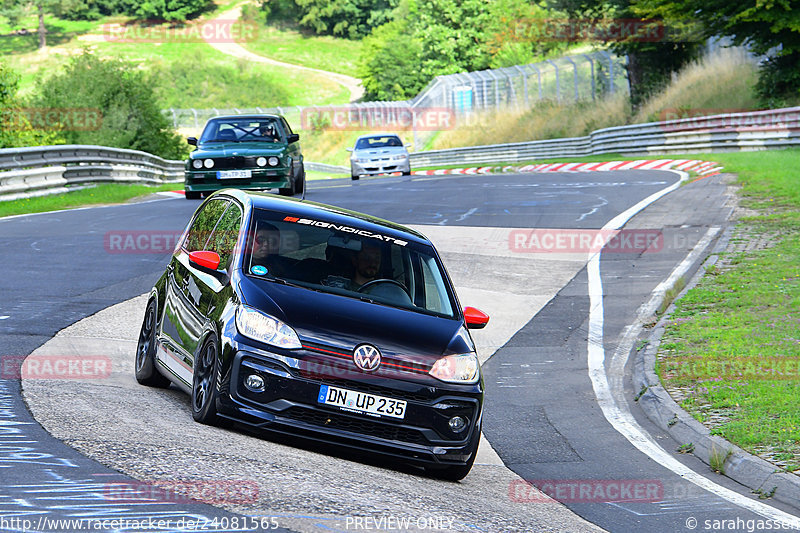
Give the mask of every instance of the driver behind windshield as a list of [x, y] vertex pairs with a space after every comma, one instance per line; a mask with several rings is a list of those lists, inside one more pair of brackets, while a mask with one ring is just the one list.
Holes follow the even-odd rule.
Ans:
[[350, 285], [352, 290], [356, 290], [365, 284], [377, 278], [381, 263], [381, 248], [371, 243], [363, 243], [360, 251], [354, 256], [352, 260], [355, 271], [353, 278]]

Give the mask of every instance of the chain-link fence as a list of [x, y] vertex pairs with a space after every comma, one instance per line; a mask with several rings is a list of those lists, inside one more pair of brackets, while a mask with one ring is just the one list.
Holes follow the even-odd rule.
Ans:
[[455, 110], [458, 115], [477, 110], [509, 108], [529, 108], [535, 101], [546, 99], [561, 101], [593, 100], [604, 95], [628, 91], [628, 86], [623, 60], [605, 51], [588, 54], [574, 55], [522, 66], [438, 76], [416, 97], [411, 101], [414, 107], [445, 107]]
[[[456, 117], [467, 115], [475, 111], [507, 108], [526, 109], [539, 100], [573, 101], [592, 100], [611, 94], [629, 91], [623, 59], [604, 51], [591, 53], [569, 56], [527, 65], [465, 73], [437, 76], [421, 93], [411, 100], [392, 102], [369, 102], [329, 106], [298, 106], [263, 108], [195, 109], [169, 109], [164, 111], [176, 129], [200, 129], [210, 117], [230, 114], [273, 113], [284, 115], [290, 123], [305, 129], [321, 117], [333, 122], [340, 120], [350, 129], [358, 129], [358, 124], [384, 124], [388, 127], [405, 123], [404, 115], [410, 118], [409, 129], [417, 129], [421, 110], [446, 110]], [[339, 114], [332, 117], [330, 110]]]

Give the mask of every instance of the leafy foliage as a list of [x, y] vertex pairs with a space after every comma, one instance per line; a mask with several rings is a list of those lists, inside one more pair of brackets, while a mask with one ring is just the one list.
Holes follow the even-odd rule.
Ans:
[[9, 148], [57, 143], [59, 139], [57, 132], [36, 129], [32, 126], [28, 117], [30, 110], [23, 108], [16, 95], [19, 79], [18, 75], [4, 64], [0, 62], [0, 148]]
[[772, 1], [748, 0], [633, 0], [636, 11], [647, 16], [658, 16], [670, 21], [696, 20], [703, 23], [706, 36], [729, 36], [735, 44], [748, 44], [756, 54], [773, 53], [773, 57], [763, 64], [757, 89], [766, 104], [785, 98], [797, 98], [800, 94], [800, 20], [800, 0], [778, 0]]
[[140, 3], [133, 4], [136, 6], [132, 13], [141, 19], [150, 19], [170, 21], [183, 21], [194, 17], [206, 11], [213, 9], [214, 5], [212, 0], [147, 0]]
[[[397, 6], [398, 0], [293, 0], [295, 7], [295, 20], [301, 26], [309, 29], [318, 34], [323, 34], [343, 36], [350, 38], [357, 38], [365, 36], [374, 28], [391, 20], [392, 10]], [[271, 2], [264, 3], [268, 9], [274, 9], [275, 13], [289, 14], [288, 0], [280, 0], [276, 6], [271, 6]]]
[[171, 125], [162, 114], [155, 98], [153, 88], [144, 74], [133, 66], [120, 60], [100, 59], [90, 53], [86, 52], [70, 61], [64, 72], [52, 76], [39, 84], [35, 105], [41, 108], [65, 111], [76, 109], [97, 111], [102, 118], [94, 127], [86, 128], [66, 127], [60, 131], [66, 143], [99, 145], [140, 150], [171, 159], [183, 159], [188, 151], [181, 138], [171, 130]]

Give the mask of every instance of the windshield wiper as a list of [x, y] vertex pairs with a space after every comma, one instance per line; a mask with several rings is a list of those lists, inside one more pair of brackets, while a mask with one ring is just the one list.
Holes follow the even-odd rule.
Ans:
[[241, 140], [235, 139], [213, 139], [209, 140], [201, 141], [201, 143], [214, 142], [242, 142]]

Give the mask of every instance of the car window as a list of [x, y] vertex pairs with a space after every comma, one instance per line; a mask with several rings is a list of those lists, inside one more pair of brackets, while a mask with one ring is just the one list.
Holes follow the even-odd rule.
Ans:
[[355, 149], [362, 149], [386, 147], [395, 147], [402, 146], [402, 143], [398, 137], [394, 136], [379, 136], [375, 137], [360, 138], [356, 145]]
[[229, 201], [222, 199], [213, 199], [206, 203], [195, 217], [184, 241], [183, 246], [184, 250], [188, 252], [206, 250], [206, 244], [214, 229], [217, 225], [229, 204]]
[[281, 142], [283, 138], [281, 132], [281, 126], [276, 118], [268, 117], [256, 118], [241, 119], [237, 118], [213, 120], [209, 122], [200, 138], [200, 143], [211, 142]]
[[268, 280], [277, 278], [309, 289], [452, 318], [456, 309], [453, 291], [431, 245], [417, 242], [406, 241], [399, 237], [383, 233], [379, 227], [360, 227], [337, 224], [321, 219], [307, 219], [256, 208], [249, 225], [247, 253], [243, 259], [243, 267], [247, 275]]
[[227, 270], [237, 243], [242, 220], [242, 211], [239, 206], [231, 202], [211, 234], [205, 246], [207, 250], [215, 251], [220, 257], [220, 267]]

